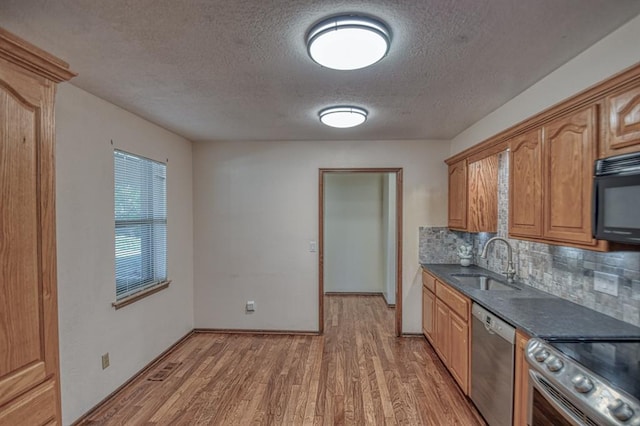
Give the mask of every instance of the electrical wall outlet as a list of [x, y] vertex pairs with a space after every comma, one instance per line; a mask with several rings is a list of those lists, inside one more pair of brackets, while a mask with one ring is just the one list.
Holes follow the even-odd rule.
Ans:
[[255, 310], [255, 302], [250, 300], [246, 302], [246, 312], [254, 312]]
[[109, 355], [109, 353], [106, 353], [102, 355], [102, 368], [103, 370], [110, 366]]
[[618, 284], [619, 277], [616, 275], [600, 272], [594, 271], [594, 290], [600, 292], [614, 296], [618, 296]]

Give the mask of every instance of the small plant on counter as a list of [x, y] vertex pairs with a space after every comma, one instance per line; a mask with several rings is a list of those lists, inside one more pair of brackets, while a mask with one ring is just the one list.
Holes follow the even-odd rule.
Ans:
[[458, 248], [458, 252], [457, 253], [460, 259], [460, 265], [463, 266], [468, 266], [471, 264], [471, 260], [473, 256], [472, 253], [472, 246], [463, 244]]

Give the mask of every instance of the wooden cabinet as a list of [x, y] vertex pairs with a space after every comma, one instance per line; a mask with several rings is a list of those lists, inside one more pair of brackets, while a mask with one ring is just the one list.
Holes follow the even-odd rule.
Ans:
[[467, 322], [451, 311], [450, 310], [449, 323], [449, 365], [450, 371], [466, 395], [468, 393], [469, 373], [469, 332], [470, 328]]
[[73, 77], [66, 64], [0, 28], [0, 188], [2, 199], [0, 206], [0, 233], [3, 242], [0, 256], [0, 425], [27, 424], [32, 425], [61, 424], [58, 349], [58, 318], [56, 288], [55, 188], [54, 183], [54, 100], [56, 83]]
[[605, 98], [604, 107], [605, 108], [604, 115], [606, 121], [604, 137], [601, 146], [600, 156], [605, 157], [640, 151], [640, 80], [632, 86], [611, 94]]
[[498, 158], [496, 154], [473, 162], [469, 162], [468, 167], [468, 197], [467, 220], [467, 232], [497, 232], [498, 210]]
[[466, 159], [450, 165], [449, 166], [449, 172], [448, 189], [449, 193], [448, 204], [448, 226], [453, 229], [466, 230], [467, 224], [467, 163]]
[[436, 299], [435, 326], [435, 345], [434, 347], [445, 365], [449, 366], [449, 348], [450, 334], [449, 330], [450, 316], [449, 309], [445, 303], [441, 299]]
[[523, 236], [537, 238], [542, 237], [542, 194], [541, 190], [542, 184], [542, 129], [536, 129], [523, 135], [516, 137], [509, 142], [510, 152], [509, 189], [509, 236]]
[[473, 161], [462, 160], [449, 166], [449, 219], [448, 226], [452, 229], [470, 232], [497, 232], [498, 164], [498, 157], [494, 155]]
[[464, 393], [468, 395], [470, 376], [469, 372], [470, 340], [470, 310], [471, 304], [470, 300], [452, 288], [438, 280], [427, 272], [423, 270], [423, 315], [422, 326], [423, 332]]
[[527, 414], [529, 383], [529, 370], [527, 362], [525, 358], [525, 353], [526, 345], [530, 337], [520, 330], [516, 330], [515, 349], [515, 372], [514, 377], [515, 381], [514, 388], [514, 415], [513, 426], [527, 426]]
[[531, 239], [551, 244], [559, 244], [601, 250], [606, 250], [608, 243], [595, 240], [592, 236], [592, 207], [593, 169], [596, 153], [597, 106], [592, 106], [569, 115], [558, 118], [541, 127], [509, 140], [510, 154], [509, 187], [509, 237]]
[[557, 119], [543, 127], [543, 213], [543, 234], [545, 238], [565, 242], [595, 245], [591, 227], [591, 212], [593, 177], [593, 168], [596, 151], [596, 107], [594, 106]]
[[422, 319], [422, 327], [423, 333], [428, 340], [433, 344], [434, 342], [435, 308], [435, 295], [424, 286], [423, 287]]

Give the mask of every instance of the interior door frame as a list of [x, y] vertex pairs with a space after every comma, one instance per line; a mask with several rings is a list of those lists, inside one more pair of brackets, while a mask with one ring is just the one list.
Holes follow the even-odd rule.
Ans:
[[324, 175], [330, 173], [393, 173], [396, 177], [396, 282], [395, 291], [396, 295], [395, 316], [395, 327], [397, 336], [402, 336], [402, 251], [403, 219], [403, 168], [319, 168], [319, 223], [318, 246], [319, 253], [318, 257], [319, 275], [319, 333], [323, 335], [324, 329], [324, 216]]

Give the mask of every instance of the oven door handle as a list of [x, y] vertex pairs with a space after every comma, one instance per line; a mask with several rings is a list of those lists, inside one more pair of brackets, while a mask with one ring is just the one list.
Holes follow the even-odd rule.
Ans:
[[[530, 368], [529, 372], [531, 379], [530, 384], [538, 390], [548, 403], [552, 405], [567, 421], [576, 426], [580, 426], [584, 425], [575, 415], [560, 404], [558, 402], [553, 394], [539, 384], [538, 378], [543, 378], [543, 376]], [[532, 414], [533, 410], [533, 395], [530, 395], [528, 424], [532, 425], [533, 418]]]

